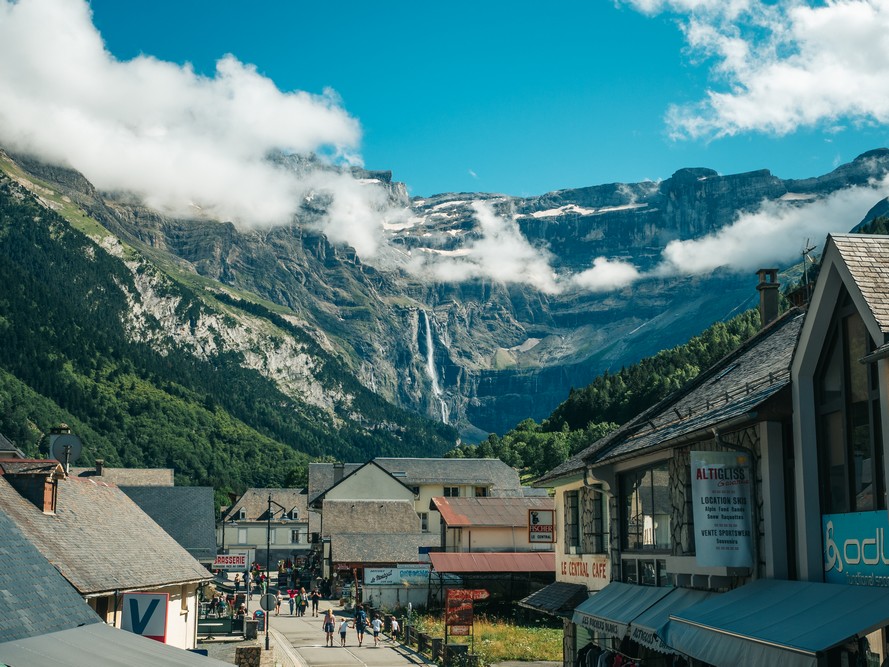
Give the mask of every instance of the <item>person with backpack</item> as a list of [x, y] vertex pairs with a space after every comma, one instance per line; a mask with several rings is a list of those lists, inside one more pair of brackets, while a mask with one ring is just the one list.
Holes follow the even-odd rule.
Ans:
[[362, 606], [363, 605], [358, 605], [355, 616], [354, 625], [356, 630], [358, 641], [358, 647], [362, 646], [363, 636], [368, 624], [368, 620], [367, 615]]

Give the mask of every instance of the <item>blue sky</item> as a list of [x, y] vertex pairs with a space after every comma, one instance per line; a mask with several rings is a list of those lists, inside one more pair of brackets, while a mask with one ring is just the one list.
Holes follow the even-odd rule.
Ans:
[[597, 0], [543, 4], [539, 2], [453, 2], [446, 5], [427, 3], [198, 2], [91, 0], [95, 24], [112, 54], [123, 61], [142, 54], [177, 63], [191, 63], [197, 72], [213, 77], [216, 62], [227, 53], [255, 67], [282, 91], [337, 92], [343, 108], [361, 124], [362, 138], [357, 150], [368, 168], [389, 169], [418, 196], [448, 191], [491, 191], [522, 195], [595, 184], [665, 178], [683, 166], [707, 166], [726, 174], [765, 168], [786, 179], [821, 174], [867, 150], [889, 144], [883, 124], [821, 124], [780, 135], [755, 128], [729, 137], [671, 138], [666, 116], [671, 105], [693, 104], [705, 98], [708, 90], [727, 91], [731, 82], [714, 70], [721, 59], [690, 49], [683, 27], [692, 15], [682, 3], [637, 5]]
[[[481, 278], [531, 284], [544, 291], [620, 289], [652, 276], [618, 257], [591, 257], [589, 268], [575, 275], [558, 275], [548, 247], [531, 246], [511, 209], [463, 196], [477, 223], [472, 232], [436, 245], [438, 217], [394, 199], [380, 183], [328, 168], [283, 169], [267, 157], [277, 151], [325, 156], [337, 164], [389, 170], [418, 197], [444, 192], [492, 192], [518, 196], [614, 182], [659, 181], [682, 167], [709, 167], [726, 174], [766, 168], [784, 179], [818, 176], [866, 151], [889, 145], [889, 0], [590, 0], [586, 2], [429, 3], [175, 2], [168, 0], [0, 0], [0, 146], [80, 170], [99, 190], [132, 194], [163, 213], [180, 217], [230, 221], [245, 229], [294, 224], [313, 225], [335, 244], [348, 244], [368, 263], [407, 270], [431, 280], [457, 281]], [[794, 262], [805, 239], [851, 229], [889, 189], [875, 169], [873, 182], [819, 199], [792, 193], [777, 202], [766, 201], [703, 238], [671, 239], [653, 275], [702, 274], [725, 268], [741, 271]], [[304, 214], [303, 204], [321, 195], [329, 203], [318, 220]], [[430, 244], [410, 251], [392, 239], [400, 233], [410, 233]], [[619, 189], [625, 208], [638, 205], [630, 191]], [[535, 215], [558, 217], [559, 211], [534, 211]]]

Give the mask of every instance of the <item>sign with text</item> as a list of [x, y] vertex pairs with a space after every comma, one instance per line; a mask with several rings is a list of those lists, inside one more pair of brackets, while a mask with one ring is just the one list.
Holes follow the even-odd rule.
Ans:
[[608, 571], [608, 561], [606, 555], [579, 555], [559, 554], [557, 564], [557, 579], [561, 582], [582, 584], [593, 590], [602, 588], [610, 579]]
[[401, 585], [410, 586], [425, 585], [429, 583], [430, 566], [426, 565], [417, 565], [419, 566], [388, 568], [366, 568], [364, 571], [364, 581], [365, 585]]
[[243, 571], [247, 569], [249, 561], [248, 559], [249, 553], [245, 551], [243, 552], [232, 552], [228, 554], [217, 554], [212, 567], [215, 570], [232, 570]]
[[167, 610], [169, 599], [169, 594], [163, 593], [124, 593], [122, 600], [122, 611], [121, 628], [136, 634], [164, 643], [166, 639]]
[[536, 543], [555, 543], [555, 512], [552, 510], [532, 510], [529, 510], [529, 542]]
[[869, 586], [889, 586], [889, 545], [886, 540], [889, 529], [885, 510], [839, 514], [830, 514], [822, 516], [825, 581], [829, 583]]
[[753, 567], [752, 516], [752, 475], [749, 456], [740, 452], [690, 452], [693, 514], [695, 533], [696, 561], [700, 566]]
[[487, 589], [447, 589], [447, 595], [449, 599], [460, 600], [484, 600], [489, 598], [490, 594]]
[[484, 599], [482, 597], [474, 598], [472, 594], [484, 592], [486, 598], [488, 592], [483, 589], [468, 590], [464, 589], [454, 589], [446, 591], [445, 623], [447, 636], [470, 636], [473, 623], [473, 599]]

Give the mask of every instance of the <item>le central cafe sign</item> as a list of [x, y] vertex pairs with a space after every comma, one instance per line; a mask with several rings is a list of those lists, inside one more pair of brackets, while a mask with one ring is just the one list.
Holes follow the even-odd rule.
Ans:
[[529, 534], [529, 543], [555, 543], [555, 512], [552, 510], [529, 510], [528, 518]]

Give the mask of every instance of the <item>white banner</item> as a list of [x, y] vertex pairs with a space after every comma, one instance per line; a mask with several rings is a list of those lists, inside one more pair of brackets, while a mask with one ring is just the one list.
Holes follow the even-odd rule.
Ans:
[[753, 567], [752, 513], [752, 475], [749, 456], [739, 452], [690, 452], [693, 512], [695, 533], [696, 560], [699, 566]]
[[416, 565], [418, 566], [391, 568], [366, 568], [364, 571], [364, 585], [424, 585], [428, 584], [430, 566]]
[[232, 552], [228, 554], [217, 554], [212, 567], [215, 570], [233, 570], [242, 571], [246, 570], [249, 562], [248, 557], [248, 552]]

